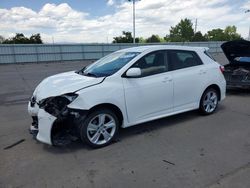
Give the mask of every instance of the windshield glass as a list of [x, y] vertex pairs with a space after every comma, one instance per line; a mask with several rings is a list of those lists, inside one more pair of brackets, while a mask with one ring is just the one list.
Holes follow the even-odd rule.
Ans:
[[81, 71], [83, 75], [97, 77], [109, 76], [113, 74], [119, 70], [125, 65], [139, 54], [141, 54], [138, 52], [116, 52], [102, 58], [94, 63], [88, 66]]

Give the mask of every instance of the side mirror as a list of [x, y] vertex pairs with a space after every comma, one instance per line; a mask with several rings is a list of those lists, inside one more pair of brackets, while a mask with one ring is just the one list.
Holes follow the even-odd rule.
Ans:
[[141, 74], [141, 69], [139, 68], [132, 68], [128, 69], [128, 71], [126, 73], [126, 77], [133, 77], [131, 78], [136, 77], [137, 77], [141, 76], [142, 72]]

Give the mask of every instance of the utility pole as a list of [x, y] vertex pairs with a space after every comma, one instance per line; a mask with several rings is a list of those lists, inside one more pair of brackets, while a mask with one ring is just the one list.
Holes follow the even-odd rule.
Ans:
[[195, 24], [195, 34], [197, 31], [197, 19], [196, 17]]
[[250, 42], [250, 27], [249, 25], [249, 30], [248, 39]]
[[54, 46], [54, 36], [52, 36], [52, 43]]
[[133, 42], [135, 45], [135, 0], [133, 0]]
[[[248, 39], [250, 42], [250, 27], [249, 27]], [[245, 13], [249, 13], [250, 11], [250, 10], [246, 10]]]
[[133, 3], [133, 42], [135, 45], [135, 2], [136, 0], [128, 0], [130, 3], [132, 1]]

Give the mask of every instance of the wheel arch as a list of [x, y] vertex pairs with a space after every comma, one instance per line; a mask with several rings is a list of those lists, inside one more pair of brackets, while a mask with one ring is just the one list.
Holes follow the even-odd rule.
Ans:
[[211, 88], [215, 89], [218, 93], [219, 101], [221, 100], [221, 91], [220, 87], [216, 84], [212, 84], [207, 87], [206, 88], [203, 92], [200, 98], [200, 102], [202, 98], [202, 97], [205, 92], [206, 91]]
[[122, 126], [124, 119], [123, 113], [122, 113], [121, 109], [117, 106], [113, 104], [109, 103], [101, 103], [103, 104], [99, 104], [94, 106], [89, 109], [89, 113], [91, 113], [96, 110], [99, 109], [103, 109], [103, 108], [112, 110], [117, 116], [120, 124], [120, 126]]

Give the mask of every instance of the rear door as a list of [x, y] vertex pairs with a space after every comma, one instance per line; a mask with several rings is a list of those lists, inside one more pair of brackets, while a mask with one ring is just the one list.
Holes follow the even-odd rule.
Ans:
[[173, 73], [174, 89], [174, 111], [176, 112], [196, 108], [199, 103], [202, 91], [206, 82], [207, 76], [206, 66], [202, 62], [197, 53], [193, 51], [177, 50], [169, 50], [169, 61], [170, 69]]

